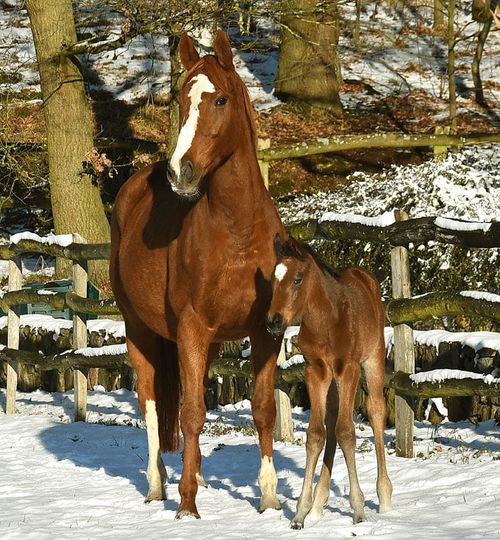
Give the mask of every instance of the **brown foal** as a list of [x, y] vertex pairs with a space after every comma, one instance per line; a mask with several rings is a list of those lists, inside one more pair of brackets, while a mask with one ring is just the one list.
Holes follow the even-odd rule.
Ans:
[[187, 72], [180, 95], [182, 119], [178, 141], [170, 162], [157, 163], [134, 174], [121, 189], [116, 200], [112, 222], [112, 254], [110, 270], [114, 294], [125, 320], [129, 356], [137, 372], [139, 402], [146, 419], [149, 452], [148, 473], [149, 491], [145, 501], [165, 499], [166, 472], [160, 451], [175, 450], [179, 444], [179, 418], [184, 441], [182, 474], [179, 486], [181, 499], [177, 517], [188, 515], [199, 517], [195, 501], [198, 485], [203, 485], [199, 439], [206, 413], [204, 399], [210, 362], [216, 357], [222, 342], [250, 336], [255, 382], [252, 410], [259, 437], [261, 456], [259, 479], [261, 494], [260, 510], [279, 507], [276, 491], [277, 479], [273, 463], [273, 431], [276, 411], [273, 392], [276, 360], [280, 345], [265, 329], [265, 318], [271, 299], [271, 279], [276, 259], [273, 244], [274, 236], [285, 231], [262, 179], [256, 153], [256, 137], [247, 90], [234, 68], [230, 43], [224, 32], [218, 32], [214, 44], [214, 53], [200, 58], [190, 38], [184, 33], [179, 44], [182, 63]]
[[[307, 451], [305, 477], [295, 516], [290, 524], [294, 529], [303, 528], [305, 517], [309, 514], [321, 515], [329, 496], [330, 481], [337, 440], [342, 450], [347, 466], [350, 485], [350, 503], [354, 513], [354, 524], [364, 520], [364, 497], [359, 485], [355, 461], [355, 430], [353, 420], [353, 405], [362, 365], [369, 393], [367, 405], [369, 420], [373, 430], [377, 460], [377, 489], [380, 513], [391, 510], [392, 485], [387, 474], [384, 449], [384, 429], [386, 418], [386, 407], [383, 393], [385, 352], [384, 337], [384, 314], [378, 282], [372, 274], [361, 268], [331, 269], [306, 246], [290, 238], [283, 243], [278, 235], [275, 240], [275, 248], [278, 260], [272, 281], [273, 295], [267, 323], [268, 331], [279, 337], [288, 325], [300, 320], [299, 344], [306, 362], [306, 382], [311, 405], [310, 421], [307, 433]], [[313, 494], [313, 482], [317, 460], [326, 440], [326, 445], [320, 477]]]

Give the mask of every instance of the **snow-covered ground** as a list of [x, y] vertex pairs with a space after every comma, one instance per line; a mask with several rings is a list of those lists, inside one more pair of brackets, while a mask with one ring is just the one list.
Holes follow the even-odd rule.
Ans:
[[[401, 96], [413, 93], [418, 101], [424, 94], [438, 105], [438, 118], [446, 118], [447, 78], [446, 67], [447, 47], [445, 38], [432, 31], [432, 7], [395, 6], [379, 2], [365, 2], [363, 6], [359, 48], [355, 47], [353, 37], [355, 18], [355, 7], [353, 3], [339, 3], [340, 27], [339, 55], [341, 63], [343, 79], [349, 83], [355, 81], [361, 83], [361, 88], [341, 92], [341, 99], [346, 107], [358, 106], [383, 96]], [[169, 72], [170, 68], [167, 37], [158, 35], [144, 35], [136, 37], [117, 50], [82, 58], [93, 76], [88, 88], [104, 91], [116, 99], [132, 102], [142, 99], [164, 98], [169, 93]], [[280, 103], [273, 94], [278, 65], [278, 48], [279, 26], [266, 17], [255, 17], [257, 41], [262, 41], [261, 46], [248, 50], [248, 40], [234, 28], [230, 32], [237, 54], [235, 60], [237, 69], [247, 85], [255, 107], [260, 110], [268, 110]], [[0, 9], [0, 69], [12, 79], [0, 85], [0, 92], [9, 91], [15, 93], [28, 89], [39, 91], [34, 51], [28, 17], [21, 0], [11, 0], [2, 3], [15, 9]], [[459, 40], [456, 46], [456, 67], [459, 108], [470, 108], [473, 87], [470, 68], [476, 40], [461, 38], [475, 34], [481, 26], [472, 20], [470, 2], [460, 1], [457, 8], [456, 29]], [[492, 31], [487, 40], [481, 65], [481, 75], [484, 85], [486, 99], [494, 105], [500, 103], [499, 36]], [[116, 14], [108, 13], [104, 35], [100, 26], [91, 27], [85, 26], [85, 31], [105, 40], [118, 38], [123, 21]], [[85, 2], [76, 2], [82, 9]]]
[[[177, 520], [173, 519], [179, 501], [178, 486], [182, 463], [180, 453], [164, 455], [169, 476], [168, 501], [145, 504], [147, 452], [146, 433], [138, 414], [135, 394], [124, 390], [108, 394], [98, 388], [89, 394], [89, 423], [71, 423], [73, 394], [19, 393], [19, 414], [8, 416], [0, 412], [0, 435], [2, 454], [0, 473], [0, 539], [135, 538], [209, 539], [234, 538], [254, 539], [287, 538], [314, 539], [363, 537], [399, 540], [403, 538], [475, 540], [500, 537], [500, 514], [498, 510], [500, 487], [500, 433], [492, 420], [478, 425], [442, 423], [437, 430], [427, 423], [416, 423], [415, 459], [396, 458], [393, 448], [394, 430], [386, 430], [389, 473], [394, 486], [393, 512], [378, 515], [375, 487], [376, 463], [371, 429], [364, 423], [356, 422], [358, 474], [366, 499], [367, 521], [354, 526], [348, 500], [348, 479], [341, 451], [336, 456], [330, 498], [322, 520], [306, 519], [304, 531], [292, 531], [289, 527], [300, 491], [305, 464], [304, 438], [308, 415], [299, 409], [294, 410], [296, 444], [275, 443], [275, 457], [278, 474], [278, 496], [282, 504], [282, 511], [269, 510], [261, 516], [257, 511], [259, 493], [256, 479], [260, 461], [256, 435], [252, 425], [248, 401], [209, 412], [201, 443], [204, 475], [210, 487], [199, 491], [197, 502], [202, 520]], [[0, 410], [5, 405], [5, 393], [0, 392]]]

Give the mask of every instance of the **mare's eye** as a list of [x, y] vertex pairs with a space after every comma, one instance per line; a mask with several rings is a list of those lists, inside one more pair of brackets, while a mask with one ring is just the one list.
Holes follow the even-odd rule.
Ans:
[[303, 275], [302, 274], [298, 274], [294, 277], [293, 282], [295, 285], [299, 285], [301, 284], [303, 279]]
[[227, 102], [227, 98], [225, 96], [221, 96], [217, 98], [215, 102], [215, 105], [219, 107], [223, 107]]

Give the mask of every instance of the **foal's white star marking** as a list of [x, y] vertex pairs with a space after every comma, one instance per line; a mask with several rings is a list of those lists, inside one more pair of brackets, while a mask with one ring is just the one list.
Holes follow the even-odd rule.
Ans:
[[176, 147], [171, 159], [171, 166], [178, 178], [180, 177], [181, 160], [191, 146], [196, 132], [200, 112], [199, 107], [201, 103], [203, 93], [214, 93], [216, 90], [213, 84], [205, 74], [199, 74], [192, 78], [193, 83], [189, 91], [188, 95], [190, 99], [190, 106], [189, 113], [185, 122], [180, 131]]
[[276, 266], [274, 274], [277, 281], [281, 281], [287, 273], [288, 269], [286, 265], [282, 263], [280, 263]]

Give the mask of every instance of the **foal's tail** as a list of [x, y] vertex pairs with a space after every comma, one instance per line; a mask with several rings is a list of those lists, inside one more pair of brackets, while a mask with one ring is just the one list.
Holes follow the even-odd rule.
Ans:
[[176, 343], [168, 340], [162, 340], [162, 345], [161, 358], [156, 367], [155, 380], [155, 389], [160, 447], [162, 451], [176, 451], [179, 447], [179, 426], [180, 392], [181, 389], [177, 345]]

